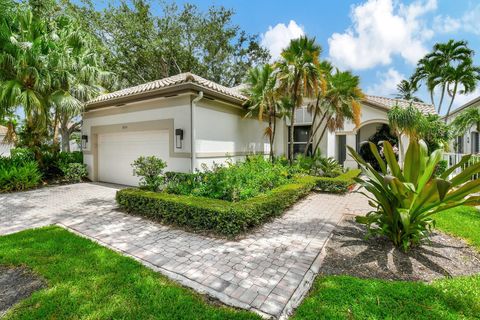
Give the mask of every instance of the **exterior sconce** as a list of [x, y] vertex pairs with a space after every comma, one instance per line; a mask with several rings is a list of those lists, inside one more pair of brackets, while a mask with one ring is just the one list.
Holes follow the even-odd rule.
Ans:
[[81, 137], [81, 141], [82, 149], [86, 149], [88, 141], [88, 135], [82, 135]]
[[470, 140], [468, 136], [467, 137], [467, 144], [471, 143], [470, 142]]
[[178, 149], [182, 148], [182, 142], [184, 137], [184, 133], [183, 129], [175, 129], [175, 136], [176, 140], [175, 144]]

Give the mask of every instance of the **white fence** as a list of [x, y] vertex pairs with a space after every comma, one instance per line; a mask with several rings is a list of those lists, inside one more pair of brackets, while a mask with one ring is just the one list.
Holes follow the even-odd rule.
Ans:
[[[463, 156], [467, 155], [466, 154], [454, 153], [444, 153], [442, 158], [448, 162], [448, 167], [454, 166], [460, 162]], [[472, 165], [473, 164], [480, 162], [480, 155], [472, 155], [472, 156], [469, 162], [463, 166], [460, 167], [455, 169], [452, 173], [452, 175], [456, 175], [462, 171], [467, 167]], [[472, 176], [472, 180], [480, 178], [478, 175], [474, 175], [476, 176]]]

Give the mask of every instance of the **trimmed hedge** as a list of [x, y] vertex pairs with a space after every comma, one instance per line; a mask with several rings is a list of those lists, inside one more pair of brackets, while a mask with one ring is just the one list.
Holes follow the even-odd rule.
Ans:
[[343, 174], [333, 178], [327, 177], [316, 177], [316, 183], [315, 190], [318, 191], [334, 193], [345, 193], [349, 191], [349, 187], [355, 183], [353, 179], [360, 175], [361, 171], [360, 169], [352, 169]]
[[278, 216], [287, 208], [295, 203], [298, 199], [307, 195], [315, 185], [316, 178], [307, 176], [297, 178], [294, 183], [283, 185], [263, 194], [244, 200], [236, 202], [200, 197], [170, 194], [163, 192], [159, 193], [130, 188], [117, 191], [116, 200], [120, 207], [128, 212], [142, 215], [156, 219], [168, 224], [173, 224], [190, 228], [200, 231], [208, 231], [228, 237], [233, 237], [249, 229], [259, 225], [272, 217]]

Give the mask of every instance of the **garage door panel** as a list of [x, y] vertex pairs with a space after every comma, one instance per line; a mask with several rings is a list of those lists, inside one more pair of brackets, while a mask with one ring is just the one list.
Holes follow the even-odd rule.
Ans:
[[135, 186], [138, 185], [139, 178], [133, 175], [133, 169], [131, 165], [139, 156], [156, 156], [170, 163], [169, 152], [169, 130], [159, 130], [157, 131], [125, 132], [117, 133], [100, 134], [98, 138], [98, 181], [115, 183]]

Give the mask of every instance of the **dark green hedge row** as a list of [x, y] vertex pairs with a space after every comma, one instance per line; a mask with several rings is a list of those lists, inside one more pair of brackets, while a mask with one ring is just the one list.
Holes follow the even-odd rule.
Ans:
[[119, 190], [116, 195], [116, 200], [120, 207], [128, 212], [147, 216], [161, 221], [168, 224], [173, 224], [190, 228], [200, 231], [207, 231], [225, 236], [232, 237], [261, 224], [271, 218], [279, 215], [287, 208], [295, 203], [298, 199], [307, 195], [315, 185], [316, 177], [301, 177], [296, 179], [294, 183], [283, 185], [268, 192], [246, 200], [235, 202], [191, 196], [169, 194], [164, 192], [160, 193], [150, 192], [132, 188]]
[[349, 191], [349, 187], [355, 183], [353, 179], [357, 177], [361, 173], [361, 169], [352, 169], [341, 175], [336, 177], [331, 178], [327, 177], [316, 177], [316, 183], [315, 190], [318, 191], [334, 193], [345, 193]]

